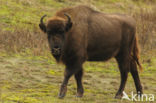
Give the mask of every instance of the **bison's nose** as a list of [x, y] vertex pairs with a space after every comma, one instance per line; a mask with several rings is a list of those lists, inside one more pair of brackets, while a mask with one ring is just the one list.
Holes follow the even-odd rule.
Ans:
[[52, 50], [52, 54], [55, 55], [60, 55], [61, 49], [58, 47], [54, 47]]

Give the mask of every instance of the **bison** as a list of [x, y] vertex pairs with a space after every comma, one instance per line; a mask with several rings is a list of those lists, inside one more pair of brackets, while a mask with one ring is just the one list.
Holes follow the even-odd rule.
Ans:
[[142, 94], [142, 86], [140, 81], [137, 66], [137, 64], [142, 71], [142, 67], [139, 61], [139, 51], [137, 38], [136, 33], [136, 25], [135, 20], [131, 17], [126, 15], [118, 14], [109, 14], [100, 12], [93, 9], [87, 6], [83, 5], [73, 7], [65, 8], [61, 10], [56, 12], [56, 14], [48, 19], [46, 24], [42, 21], [46, 15], [41, 17], [39, 26], [42, 31], [47, 34], [48, 41], [51, 52], [57, 62], [62, 62], [66, 66], [64, 75], [64, 79], [61, 85], [59, 94], [59, 98], [63, 98], [67, 91], [67, 87], [68, 81], [73, 74], [76, 80], [77, 86], [77, 97], [82, 97], [84, 92], [82, 81], [83, 71], [83, 66], [82, 66], [85, 61], [105, 61], [109, 59], [114, 57], [118, 64], [120, 72], [121, 77], [121, 81], [120, 86], [116, 94], [115, 98], [121, 98], [123, 94], [123, 90], [124, 90], [128, 75], [130, 71], [132, 75], [135, 83], [137, 93]]

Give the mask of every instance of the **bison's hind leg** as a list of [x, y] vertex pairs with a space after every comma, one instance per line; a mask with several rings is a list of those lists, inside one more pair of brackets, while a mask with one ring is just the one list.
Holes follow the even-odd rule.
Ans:
[[132, 58], [131, 57], [130, 67], [130, 71], [134, 80], [136, 88], [136, 90], [139, 95], [143, 93], [142, 88], [142, 87], [139, 76], [137, 68], [137, 65], [134, 59]]
[[118, 63], [121, 76], [121, 81], [119, 89], [117, 93], [116, 94], [115, 98], [122, 98], [124, 89], [125, 87], [128, 76], [129, 71], [130, 71], [134, 80], [136, 88], [136, 90], [139, 96], [140, 95], [143, 93], [142, 88], [142, 87], [139, 76], [136, 62], [132, 56], [127, 52], [126, 51], [119, 54], [119, 55], [115, 57]]
[[120, 98], [118, 99], [122, 98], [124, 89], [125, 87], [128, 76], [128, 75], [130, 64], [129, 58], [128, 57], [130, 56], [122, 55], [118, 55], [116, 58], [119, 68], [121, 77], [121, 81], [120, 86], [117, 93], [116, 94], [115, 98]]

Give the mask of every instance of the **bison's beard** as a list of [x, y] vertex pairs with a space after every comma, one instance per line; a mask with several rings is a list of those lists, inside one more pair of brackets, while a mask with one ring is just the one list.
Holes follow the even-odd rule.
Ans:
[[60, 62], [61, 55], [53, 55], [57, 62]]

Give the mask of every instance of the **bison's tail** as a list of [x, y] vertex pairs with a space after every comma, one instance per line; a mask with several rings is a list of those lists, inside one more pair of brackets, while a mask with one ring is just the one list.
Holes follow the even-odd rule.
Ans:
[[137, 37], [135, 37], [133, 48], [133, 57], [137, 64], [138, 64], [140, 71], [143, 71], [143, 69], [139, 61], [139, 50]]

